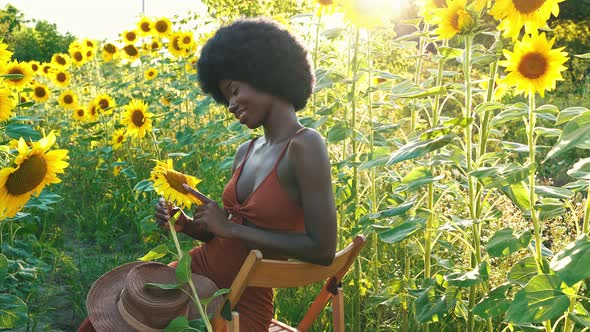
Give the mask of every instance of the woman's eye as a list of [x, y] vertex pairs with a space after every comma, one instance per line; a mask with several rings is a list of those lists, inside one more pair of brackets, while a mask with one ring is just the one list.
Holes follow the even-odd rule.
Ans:
[[233, 89], [232, 91], [232, 95], [237, 95], [238, 91], [237, 87], [236, 89]]

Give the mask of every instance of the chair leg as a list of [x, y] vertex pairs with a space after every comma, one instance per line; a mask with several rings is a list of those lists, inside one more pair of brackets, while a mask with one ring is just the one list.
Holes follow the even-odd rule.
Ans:
[[232, 321], [228, 322], [227, 321], [226, 327], [227, 325], [227, 332], [239, 332], [239, 313], [235, 311], [232, 311]]
[[342, 287], [338, 287], [337, 294], [332, 296], [333, 320], [334, 332], [345, 332], [344, 317], [344, 310], [343, 291]]

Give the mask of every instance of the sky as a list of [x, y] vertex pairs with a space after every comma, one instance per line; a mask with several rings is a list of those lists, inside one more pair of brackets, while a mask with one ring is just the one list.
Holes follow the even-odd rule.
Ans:
[[197, 12], [206, 10], [199, 0], [0, 0], [0, 8], [5, 8], [7, 4], [11, 4], [24, 14], [25, 19], [45, 20], [51, 23], [55, 23], [59, 32], [64, 33], [69, 32], [78, 37], [83, 38], [115, 40], [122, 31], [136, 28], [136, 23], [142, 12], [142, 1], [146, 16], [155, 17], [165, 16], [171, 19], [175, 14], [182, 18], [186, 16], [189, 11]]

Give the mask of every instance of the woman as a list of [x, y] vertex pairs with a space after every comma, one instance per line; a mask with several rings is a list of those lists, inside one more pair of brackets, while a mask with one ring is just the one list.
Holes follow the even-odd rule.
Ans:
[[[192, 218], [181, 212], [176, 224], [177, 230], [207, 243], [191, 249], [192, 272], [210, 278], [221, 288], [229, 288], [250, 250], [259, 248], [265, 258], [283, 259], [292, 258], [316, 264], [329, 265], [334, 259], [336, 240], [336, 215], [327, 150], [322, 136], [315, 130], [303, 127], [297, 119], [296, 111], [304, 108], [312, 92], [314, 79], [307, 51], [290, 33], [273, 22], [265, 19], [243, 19], [219, 29], [204, 46], [197, 64], [201, 89], [219, 102], [225, 104], [239, 122], [251, 129], [263, 127], [264, 135], [243, 144], [237, 149], [232, 169], [233, 175], [222, 193], [223, 208], [205, 196], [194, 192], [204, 203], [195, 209]], [[267, 331], [273, 316], [273, 289], [249, 287], [245, 290], [236, 308], [240, 314], [241, 331]], [[170, 216], [178, 213], [178, 207], [168, 211], [164, 199], [160, 199], [155, 215], [158, 225], [166, 229]]]

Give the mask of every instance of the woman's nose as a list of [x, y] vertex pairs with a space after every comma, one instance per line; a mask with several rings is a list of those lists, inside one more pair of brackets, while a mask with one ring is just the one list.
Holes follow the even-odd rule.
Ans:
[[237, 111], [238, 107], [235, 103], [233, 103], [230, 101], [228, 108], [228, 109], [231, 113], [235, 113]]

